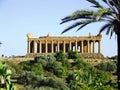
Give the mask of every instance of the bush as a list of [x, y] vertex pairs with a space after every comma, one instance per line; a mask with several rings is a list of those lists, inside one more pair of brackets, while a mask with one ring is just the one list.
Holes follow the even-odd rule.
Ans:
[[31, 70], [31, 62], [29, 61], [24, 61], [19, 64], [19, 65], [22, 70], [29, 71]]
[[26, 86], [26, 85], [30, 85], [35, 87], [38, 83], [42, 77], [43, 76], [37, 75], [35, 75], [35, 73], [28, 71], [30, 72], [27, 71], [25, 71], [19, 75], [18, 80], [17, 80], [19, 84], [22, 84]]
[[46, 68], [45, 68], [47, 71], [54, 72], [54, 69], [59, 66], [59, 63], [55, 61], [51, 60], [50, 59], [47, 63]]
[[103, 64], [103, 62], [95, 66], [96, 68], [101, 70], [110, 72], [115, 71], [116, 71], [117, 67], [115, 63], [113, 62], [104, 62]]
[[69, 62], [67, 61], [69, 60], [64, 60], [63, 62], [62, 60], [62, 65], [65, 67], [70, 68], [71, 67], [71, 63]]
[[43, 75], [44, 73], [44, 71], [42, 65], [38, 63], [34, 63], [31, 68], [31, 71], [35, 73], [37, 75]]
[[79, 52], [70, 50], [68, 53], [68, 59], [78, 59], [79, 58], [78, 53]]
[[30, 84], [29, 86], [25, 86], [24, 88], [18, 90], [59, 90], [61, 89], [57, 89], [50, 87], [43, 86], [41, 87], [32, 87]]
[[60, 62], [65, 60], [66, 58], [66, 57], [63, 51], [60, 51], [56, 53], [55, 58], [56, 56], [56, 61], [60, 61]]
[[56, 59], [53, 55], [49, 54], [42, 54], [44, 55], [36, 56], [35, 55], [34, 61], [39, 63], [41, 60], [47, 61], [50, 60], [54, 60], [55, 62]]
[[25, 72], [21, 74], [18, 80], [19, 82], [20, 83], [25, 85], [26, 86], [28, 87], [24, 87], [27, 89], [21, 89], [24, 90], [42, 90], [41, 87], [45, 87], [43, 88], [48, 87], [48, 90], [69, 90], [69, 88], [68, 88], [66, 83], [61, 79], [56, 77], [42, 77], [34, 74], [34, 73], [29, 72]]
[[61, 77], [62, 78], [67, 76], [68, 72], [68, 71], [66, 67], [59, 66], [54, 69], [54, 73], [57, 77]]
[[77, 69], [90, 70], [88, 69], [92, 67], [91, 64], [88, 63], [84, 61], [80, 58], [79, 59], [75, 59], [77, 60], [73, 63], [74, 64], [72, 65], [77, 67]]
[[47, 78], [43, 78], [38, 85], [39, 87], [44, 86], [50, 87], [61, 90], [70, 90], [67, 86], [67, 85], [62, 79], [55, 77], [45, 77]]

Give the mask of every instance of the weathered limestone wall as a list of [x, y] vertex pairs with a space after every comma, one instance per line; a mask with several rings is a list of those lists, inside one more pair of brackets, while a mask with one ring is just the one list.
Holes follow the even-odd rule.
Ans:
[[55, 53], [60, 51], [61, 50], [65, 53], [66, 53], [70, 50], [77, 51], [79, 53], [99, 53], [100, 55], [101, 51], [101, 40], [102, 36], [101, 34], [96, 36], [91, 36], [91, 34], [88, 35], [90, 36], [84, 36], [74, 37], [76, 36], [72, 37], [68, 36], [69, 37], [62, 37], [50, 36], [50, 34], [46, 35], [48, 36], [43, 36], [38, 38], [34, 38], [32, 34], [28, 33], [30, 34], [27, 34], [27, 39], [28, 37], [27, 43], [28, 41], [27, 50], [27, 54], [29, 55], [36, 54], [51, 53]]

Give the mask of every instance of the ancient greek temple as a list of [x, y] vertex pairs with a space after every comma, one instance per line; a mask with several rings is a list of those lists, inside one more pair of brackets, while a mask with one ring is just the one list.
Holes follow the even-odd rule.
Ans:
[[79, 53], [101, 53], [101, 40], [102, 36], [101, 34], [96, 36], [91, 36], [90, 32], [88, 36], [63, 36], [65, 37], [61, 36], [50, 36], [50, 34], [49, 34], [46, 36], [42, 36], [38, 38], [34, 38], [32, 33], [28, 33], [27, 36], [27, 40], [28, 38], [27, 42], [28, 46], [27, 44], [27, 52], [28, 56], [30, 54], [36, 54], [51, 53], [53, 54], [60, 51], [61, 50], [65, 53], [66, 53], [70, 50], [77, 51]]

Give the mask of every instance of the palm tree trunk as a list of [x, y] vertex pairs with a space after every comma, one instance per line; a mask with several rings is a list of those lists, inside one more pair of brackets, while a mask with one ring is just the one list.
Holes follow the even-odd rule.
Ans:
[[120, 25], [118, 26], [117, 37], [117, 44], [118, 52], [117, 65], [117, 70], [118, 82], [117, 80], [118, 84], [118, 90], [120, 90]]

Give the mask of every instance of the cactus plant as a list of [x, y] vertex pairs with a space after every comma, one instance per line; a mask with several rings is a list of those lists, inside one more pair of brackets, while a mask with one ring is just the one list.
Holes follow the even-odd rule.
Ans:
[[7, 66], [5, 62], [0, 62], [0, 75], [1, 79], [0, 77], [1, 82], [0, 85], [3, 87], [0, 87], [1, 89], [4, 88], [7, 90], [15, 90], [15, 85], [11, 82], [11, 78], [12, 72], [11, 70], [7, 68]]

